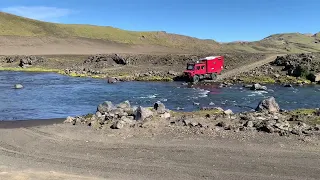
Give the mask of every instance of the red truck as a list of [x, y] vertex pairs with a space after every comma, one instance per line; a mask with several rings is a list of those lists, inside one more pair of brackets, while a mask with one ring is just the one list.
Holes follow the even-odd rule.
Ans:
[[184, 72], [185, 76], [187, 76], [189, 80], [196, 83], [197, 82], [202, 79], [210, 79], [214, 80], [216, 79], [218, 74], [220, 74], [224, 67], [224, 57], [222, 56], [210, 56], [208, 57], [202, 58], [195, 62], [191, 62], [187, 64], [187, 68]]

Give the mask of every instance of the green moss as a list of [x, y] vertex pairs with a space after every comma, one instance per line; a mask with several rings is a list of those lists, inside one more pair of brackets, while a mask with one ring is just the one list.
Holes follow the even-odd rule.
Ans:
[[93, 117], [94, 115], [90, 113], [84, 116], [85, 119], [89, 119]]
[[315, 109], [298, 109], [288, 112], [292, 115], [313, 115], [317, 112], [316, 111]]
[[240, 77], [239, 79], [244, 83], [259, 83], [268, 84], [277, 82], [274, 80], [276, 79], [271, 78], [273, 77], [265, 76], [251, 76], [247, 77]]
[[134, 80], [134, 77], [129, 75], [119, 75], [121, 76], [116, 76], [116, 78], [122, 81], [129, 81]]
[[251, 76], [249, 77], [240, 77], [239, 79], [244, 83], [252, 84], [253, 83], [270, 84], [276, 83], [285, 84], [301, 84], [299, 83], [310, 84], [311, 82], [311, 81], [301, 77], [287, 76], [280, 76], [280, 77], [276, 79], [272, 77], [268, 76]]
[[106, 78], [102, 75], [93, 75], [89, 77], [99, 79], [103, 78]]
[[27, 68], [13, 67], [0, 67], [0, 71], [14, 71], [29, 72], [54, 72], [58, 73], [62, 71], [58, 69], [50, 69], [39, 67], [31, 67]]
[[320, 116], [317, 116], [316, 114], [317, 110], [315, 109], [295, 109], [297, 110], [289, 111], [288, 114], [293, 116], [297, 116], [299, 117], [298, 120], [306, 123], [310, 125], [313, 125], [320, 124]]
[[173, 79], [169, 77], [152, 76], [148, 76], [144, 77], [138, 77], [134, 79], [137, 81], [173, 81]]
[[308, 123], [312, 125], [315, 125], [320, 124], [320, 117], [313, 117], [315, 118], [308, 119]]
[[279, 83], [286, 84], [284, 83], [291, 84], [299, 84], [303, 83], [306, 84], [310, 84], [311, 82], [312, 81], [303, 78], [299, 78], [291, 76], [283, 76], [277, 79], [278, 84]]
[[224, 111], [216, 110], [199, 110], [197, 111], [187, 112], [171, 111], [171, 114], [176, 117], [185, 116], [191, 116], [204, 117], [208, 115], [208, 114], [211, 115], [216, 115], [224, 113], [222, 112]]

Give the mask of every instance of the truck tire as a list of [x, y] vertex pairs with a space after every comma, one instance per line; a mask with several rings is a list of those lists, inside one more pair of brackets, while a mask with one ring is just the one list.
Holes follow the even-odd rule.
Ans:
[[193, 83], [195, 83], [199, 82], [199, 76], [198, 75], [194, 75], [192, 81], [193, 79]]
[[217, 74], [216, 73], [212, 73], [211, 75], [211, 79], [214, 80], [218, 79], [217, 78]]

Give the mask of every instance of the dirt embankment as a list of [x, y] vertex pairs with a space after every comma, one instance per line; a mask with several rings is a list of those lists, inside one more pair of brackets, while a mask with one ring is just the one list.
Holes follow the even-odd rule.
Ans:
[[318, 83], [315, 81], [319, 81], [320, 65], [320, 53], [310, 53], [308, 54], [292, 54], [279, 56], [272, 61], [261, 66], [259, 66], [254, 69], [247, 72], [239, 73], [228, 79], [229, 82], [238, 83], [280, 83], [288, 85], [289, 84], [298, 84], [300, 85], [314, 83]]
[[122, 80], [171, 80], [180, 75], [184, 70], [188, 61], [189, 62], [204, 57], [214, 55], [221, 55], [225, 57], [225, 72], [262, 60], [270, 55], [264, 54], [249, 54], [225, 53], [221, 54], [215, 53], [211, 54], [208, 53], [204, 54], [128, 54], [110, 54], [88, 55], [61, 55], [39, 56], [2, 56], [2, 66], [6, 68], [25, 66], [26, 68], [21, 70], [26, 70], [34, 68], [40, 69], [51, 69], [60, 70], [64, 73], [74, 76], [81, 76], [116, 77]]

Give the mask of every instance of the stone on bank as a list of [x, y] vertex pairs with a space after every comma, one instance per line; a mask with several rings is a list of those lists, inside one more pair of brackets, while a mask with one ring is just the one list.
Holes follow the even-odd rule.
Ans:
[[158, 119], [169, 119], [171, 116], [170, 111], [166, 109], [164, 104], [159, 101], [155, 103], [153, 108], [148, 108], [140, 106], [136, 107], [132, 107], [129, 101], [125, 101], [114, 106], [111, 101], [106, 101], [98, 105], [97, 110], [95, 114], [90, 116], [77, 117], [73, 118], [74, 117], [68, 117], [65, 121], [65, 123], [80, 124], [87, 124], [88, 126], [92, 126], [97, 129], [101, 128], [106, 126], [113, 129], [121, 129], [121, 128], [134, 126], [138, 124], [142, 124], [146, 121], [152, 120], [153, 119], [157, 120]]
[[280, 111], [280, 108], [274, 97], [270, 97], [270, 98], [262, 100], [258, 105], [256, 109], [254, 110], [261, 112], [266, 112], [275, 113]]

